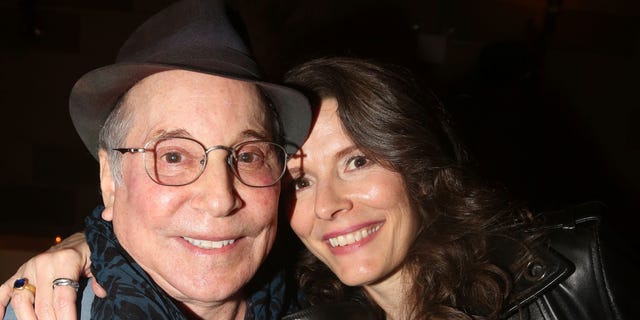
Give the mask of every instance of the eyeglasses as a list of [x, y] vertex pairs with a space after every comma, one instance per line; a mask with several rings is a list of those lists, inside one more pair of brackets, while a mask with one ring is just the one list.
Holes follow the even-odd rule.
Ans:
[[182, 186], [192, 183], [200, 177], [206, 166], [209, 152], [216, 150], [224, 150], [228, 152], [226, 161], [237, 179], [244, 184], [251, 187], [268, 187], [277, 183], [283, 176], [286, 168], [285, 166], [288, 156], [284, 147], [275, 143], [266, 141], [249, 141], [240, 143], [232, 147], [228, 147], [220, 145], [207, 148], [200, 142], [186, 137], [169, 137], [150, 141], [145, 144], [144, 148], [119, 148], [113, 149], [122, 153], [143, 153], [143, 159], [146, 172], [153, 181], [161, 185], [170, 186]]

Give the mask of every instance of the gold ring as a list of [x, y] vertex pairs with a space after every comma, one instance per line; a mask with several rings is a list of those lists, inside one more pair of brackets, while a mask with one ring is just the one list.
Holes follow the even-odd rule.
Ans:
[[36, 287], [30, 284], [27, 278], [18, 278], [14, 283], [13, 289], [16, 290], [25, 290], [25, 289], [29, 291], [35, 296], [36, 292]]

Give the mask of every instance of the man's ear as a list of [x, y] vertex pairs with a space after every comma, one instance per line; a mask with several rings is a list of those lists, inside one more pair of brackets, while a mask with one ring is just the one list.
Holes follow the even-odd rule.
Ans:
[[115, 197], [115, 183], [110, 166], [109, 158], [107, 152], [103, 149], [98, 150], [98, 155], [100, 167], [100, 180], [101, 192], [105, 208], [102, 213], [102, 218], [107, 221], [112, 221], [113, 217], [113, 208]]

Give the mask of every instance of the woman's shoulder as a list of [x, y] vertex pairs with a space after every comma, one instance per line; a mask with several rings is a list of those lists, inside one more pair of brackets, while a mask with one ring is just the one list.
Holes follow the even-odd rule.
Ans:
[[522, 277], [514, 285], [506, 315], [518, 320], [524, 312], [532, 319], [550, 319], [548, 315], [553, 314], [562, 319], [635, 319], [639, 316], [633, 313], [630, 302], [637, 299], [638, 294], [632, 290], [640, 285], [640, 277], [637, 272], [639, 267], [637, 252], [616, 237], [615, 233], [604, 220], [606, 216], [607, 207], [599, 202], [590, 202], [543, 214], [546, 222], [541, 226], [547, 234], [547, 241], [535, 248], [535, 253], [527, 264]]

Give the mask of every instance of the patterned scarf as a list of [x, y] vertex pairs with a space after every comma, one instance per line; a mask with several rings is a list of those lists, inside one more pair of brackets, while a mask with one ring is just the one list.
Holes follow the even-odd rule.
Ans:
[[104, 299], [96, 298], [92, 304], [91, 319], [187, 319], [185, 315], [181, 312], [173, 300], [156, 285], [148, 275], [127, 253], [120, 245], [113, 231], [112, 224], [102, 219], [100, 214], [104, 208], [100, 206], [93, 211], [92, 215], [86, 218], [87, 227], [85, 232], [91, 252], [91, 269], [96, 281], [104, 287], [108, 294]]
[[[85, 233], [91, 252], [91, 269], [96, 281], [101, 284], [108, 293], [106, 299], [95, 298], [92, 305], [91, 319], [185, 319], [189, 318], [178, 308], [175, 301], [168, 296], [130, 256], [120, 245], [114, 234], [112, 224], [102, 219], [101, 214], [104, 206], [98, 206], [85, 220], [87, 227]], [[294, 299], [288, 298], [287, 289], [284, 273], [280, 272], [271, 273], [269, 281], [254, 281], [252, 293], [249, 297], [247, 311], [245, 319], [274, 320], [282, 318], [287, 311], [293, 311], [297, 308]]]

